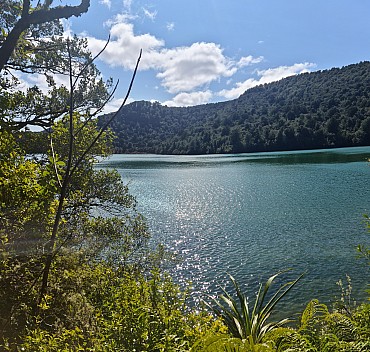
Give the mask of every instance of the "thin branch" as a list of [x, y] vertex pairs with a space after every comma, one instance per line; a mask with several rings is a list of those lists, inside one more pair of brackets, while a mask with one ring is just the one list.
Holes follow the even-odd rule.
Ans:
[[66, 170], [61, 189], [59, 197], [59, 202], [56, 214], [50, 239], [46, 247], [47, 252], [43, 274], [41, 286], [39, 294], [39, 299], [38, 303], [40, 304], [46, 292], [48, 284], [48, 279], [51, 266], [55, 252], [55, 248], [57, 237], [59, 227], [62, 216], [63, 209], [63, 205], [67, 192], [71, 177], [71, 173], [73, 153], [74, 140], [73, 133], [73, 96], [74, 92], [72, 72], [72, 61], [69, 42], [68, 40], [67, 45], [69, 58], [70, 70], [70, 96], [69, 119], [69, 146], [67, 163]]
[[58, 169], [56, 163], [56, 158], [53, 143], [52, 133], [49, 133], [50, 142], [50, 146], [52, 154], [52, 161], [54, 168], [54, 169], [58, 183], [60, 187], [61, 188], [62, 188], [62, 184], [60, 180], [61, 179], [59, 173], [58, 174]]
[[46, 247], [47, 253], [44, 270], [43, 269], [42, 281], [40, 290], [38, 303], [41, 303], [46, 292], [48, 284], [48, 279], [51, 266], [53, 259], [57, 254], [60, 249], [56, 250], [56, 243], [58, 230], [62, 215], [64, 201], [67, 194], [67, 189], [74, 173], [81, 164], [86, 155], [87, 155], [110, 124], [120, 111], [125, 104], [130, 94], [138, 68], [142, 53], [141, 49], [137, 61], [127, 93], [119, 110], [110, 118], [74, 165], [72, 168], [73, 147], [74, 143], [73, 128], [73, 99], [74, 89], [72, 71], [71, 53], [68, 45], [70, 64], [70, 113], [69, 111], [70, 126], [69, 137], [70, 135], [69, 146], [69, 152], [66, 170], [59, 198], [59, 202], [50, 239]]
[[103, 48], [90, 60], [89, 60], [79, 72], [76, 77], [74, 83], [74, 88], [79, 78], [86, 69], [102, 54], [105, 50], [110, 41], [110, 33], [108, 37], [108, 38]]
[[77, 131], [75, 134], [76, 137], [86, 126], [91, 120], [94, 117], [100, 112], [101, 112], [109, 101], [113, 96], [118, 86], [119, 82], [119, 80], [117, 80], [117, 82], [114, 88], [108, 97], [94, 113], [89, 115], [89, 117], [84, 123]]
[[113, 115], [103, 126], [97, 135], [86, 149], [84, 153], [79, 158], [71, 171], [70, 177], [71, 177], [80, 165], [83, 160], [93, 147], [101, 136], [105, 131], [111, 123], [117, 116], [125, 104], [130, 94], [133, 84], [138, 68], [141, 58], [142, 54], [142, 50], [141, 48], [140, 52], [132, 77], [128, 90], [123, 102], [120, 107]]
[[69, 75], [62, 70], [54, 66], [49, 66], [49, 67], [41, 65], [29, 64], [20, 64], [9, 62], [6, 67], [7, 72], [11, 72], [7, 69], [11, 69], [19, 71], [25, 73], [35, 73], [36, 70], [40, 70], [40, 72], [42, 72], [46, 70], [49, 72], [55, 73], [66, 76]]
[[114, 95], [119, 83], [119, 80], [117, 80], [117, 82], [115, 86], [112, 91], [107, 98], [101, 105], [94, 113], [90, 114], [90, 117], [94, 117], [95, 116], [103, 110], [106, 105], [113, 97], [113, 95]]

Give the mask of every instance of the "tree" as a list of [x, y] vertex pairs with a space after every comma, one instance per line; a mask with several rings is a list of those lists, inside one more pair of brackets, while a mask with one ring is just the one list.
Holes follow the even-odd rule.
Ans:
[[[56, 119], [68, 112], [69, 96], [67, 84], [57, 85], [55, 81], [58, 76], [64, 78], [69, 76], [69, 68], [72, 64], [75, 72], [79, 72], [79, 79], [74, 89], [74, 109], [81, 112], [90, 109], [89, 114], [97, 114], [110, 96], [107, 92], [112, 88], [112, 81], [103, 82], [99, 71], [95, 65], [90, 65], [94, 60], [88, 48], [86, 39], [75, 37], [66, 39], [63, 35], [63, 28], [59, 19], [74, 16], [78, 16], [87, 11], [90, 1], [82, 0], [79, 6], [62, 6], [52, 7], [52, 1], [39, 2], [33, 8], [30, 1], [11, 1], [7, 0], [1, 4], [2, 15], [0, 19], [1, 32], [0, 37], [0, 81], [2, 88], [0, 92], [0, 129], [19, 130], [30, 125], [49, 128]], [[28, 73], [39, 74], [45, 77], [48, 87], [48, 92], [43, 92], [36, 86], [28, 88], [26, 92], [17, 90], [17, 86], [20, 80], [19, 75]]]
[[[17, 1], [5, 0], [1, 6], [2, 17], [0, 22], [2, 29], [0, 56], [0, 72], [8, 66], [26, 70], [25, 58], [21, 57], [22, 64], [16, 60], [13, 61], [11, 57], [14, 53], [15, 49], [21, 49], [17, 45], [29, 50], [33, 53], [40, 50], [37, 46], [33, 46], [30, 40], [27, 40], [27, 34], [33, 35], [38, 26], [46, 25], [51, 25], [53, 29], [60, 28], [54, 21], [64, 18], [66, 19], [75, 16], [79, 16], [87, 11], [90, 5], [90, 0], [81, 0], [80, 4], [76, 6], [65, 6], [51, 7], [53, 0], [46, 0], [43, 2], [38, 1], [37, 6], [33, 8], [30, 0]], [[28, 55], [27, 59], [31, 62], [34, 60]], [[17, 59], [17, 55], [12, 58]], [[37, 35], [35, 39], [39, 39]]]
[[[83, 42], [76, 38], [52, 38], [58, 46], [57, 66], [68, 73], [69, 87], [57, 87], [47, 66], [42, 68], [56, 94], [61, 97], [59, 115], [50, 116], [42, 109], [49, 99], [36, 89], [24, 95], [7, 85], [2, 92], [3, 118], [0, 143], [0, 252], [1, 256], [0, 275], [0, 326], [1, 336], [16, 340], [33, 324], [52, 327], [60, 323], [62, 303], [57, 299], [61, 286], [66, 287], [62, 276], [73, 271], [87, 270], [101, 263], [125, 270], [137, 268], [148, 255], [134, 256], [136, 252], [144, 249], [150, 234], [142, 217], [137, 211], [135, 199], [130, 195], [118, 172], [97, 170], [93, 167], [98, 157], [108, 155], [113, 136], [107, 128], [114, 115], [99, 129], [95, 116], [111, 96], [98, 76], [94, 61]], [[51, 126], [49, 148], [43, 156], [32, 159], [27, 158], [17, 143], [15, 130], [28, 125]], [[13, 102], [18, 99], [24, 103], [32, 92], [38, 99], [38, 106], [43, 112], [36, 111], [33, 117], [24, 121], [15, 121], [11, 113], [17, 109]], [[24, 1], [21, 22], [24, 16], [29, 21], [30, 2]], [[27, 63], [27, 55], [19, 52], [19, 46], [16, 42], [14, 55]], [[43, 8], [36, 7], [32, 13], [44, 14], [49, 8], [51, 2], [46, 2]], [[137, 71], [140, 55], [123, 105], [127, 100]], [[5, 19], [8, 13], [3, 12]], [[47, 51], [42, 54], [49, 55]]]

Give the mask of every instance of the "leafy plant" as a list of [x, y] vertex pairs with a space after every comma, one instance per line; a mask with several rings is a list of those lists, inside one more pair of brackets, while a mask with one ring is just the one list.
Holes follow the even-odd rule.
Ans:
[[207, 338], [203, 340], [198, 340], [196, 344], [191, 347], [191, 352], [199, 351], [206, 352], [271, 352], [275, 351], [272, 343], [266, 343], [256, 344], [252, 343], [248, 340], [231, 337], [225, 334], [215, 334], [217, 335], [212, 335]]
[[289, 322], [289, 319], [283, 319], [277, 322], [267, 322], [270, 316], [278, 302], [291, 290], [302, 277], [302, 274], [295, 280], [284, 284], [268, 299], [268, 294], [273, 281], [283, 272], [279, 272], [268, 279], [263, 287], [261, 283], [251, 311], [248, 299], [242, 291], [233, 276], [229, 275], [231, 281], [235, 289], [237, 296], [236, 300], [223, 288], [224, 294], [219, 295], [219, 300], [213, 298], [214, 307], [206, 303], [206, 305], [211, 308], [216, 315], [222, 318], [230, 333], [233, 337], [248, 341], [251, 346], [262, 342], [263, 337], [270, 331], [283, 325]]
[[[197, 312], [186, 304], [187, 292], [181, 291], [168, 275], [155, 271], [150, 274], [144, 275], [119, 271], [108, 264], [101, 263], [92, 268], [86, 265], [82, 268], [71, 267], [71, 269], [64, 267], [64, 278], [50, 283], [53, 287], [53, 298], [50, 302], [50, 306], [45, 308], [44, 320], [39, 319], [36, 326], [29, 329], [22, 342], [15, 348], [8, 350], [41, 351], [94, 351], [98, 352], [125, 351], [187, 352], [194, 341], [211, 332], [217, 334], [220, 330], [221, 324], [205, 311]], [[45, 323], [50, 325], [51, 314], [58, 315], [50, 328], [45, 330]], [[66, 265], [64, 261], [60, 261], [60, 265]], [[72, 285], [79, 285], [76, 289]]]
[[[370, 266], [370, 247], [367, 246], [363, 244], [359, 244], [361, 245], [358, 245], [357, 250], [359, 253], [360, 257], [363, 257], [368, 263]], [[368, 215], [364, 215], [364, 220], [365, 226], [368, 232], [370, 233], [370, 218]]]
[[356, 301], [352, 296], [352, 282], [350, 276], [346, 274], [346, 278], [347, 284], [346, 286], [341, 279], [337, 282], [338, 287], [340, 288], [341, 292], [340, 298], [334, 303], [334, 308], [340, 312], [341, 313], [351, 316], [353, 311], [355, 311], [356, 305], [357, 305]]
[[370, 325], [369, 304], [364, 304], [353, 311], [351, 316], [337, 312], [330, 312], [327, 306], [321, 303], [317, 300], [311, 300], [308, 304], [301, 316], [300, 324], [296, 330], [291, 330], [291, 332], [280, 336], [275, 339], [277, 351], [300, 351], [304, 352], [308, 351], [313, 352], [331, 351], [352, 352], [357, 351], [362, 352], [369, 351], [370, 345]]

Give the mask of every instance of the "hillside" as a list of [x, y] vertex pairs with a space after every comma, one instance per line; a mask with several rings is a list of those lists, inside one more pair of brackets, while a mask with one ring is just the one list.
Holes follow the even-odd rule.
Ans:
[[[370, 145], [370, 62], [362, 62], [353, 65], [289, 77], [280, 81], [259, 86], [248, 90], [236, 100], [226, 102], [189, 107], [174, 108], [144, 101], [135, 102], [124, 107], [121, 114], [113, 121], [112, 128], [117, 136], [115, 143], [116, 152], [123, 153], [192, 154], [225, 153], [326, 148], [365, 145]], [[100, 117], [101, 124], [109, 115]]]

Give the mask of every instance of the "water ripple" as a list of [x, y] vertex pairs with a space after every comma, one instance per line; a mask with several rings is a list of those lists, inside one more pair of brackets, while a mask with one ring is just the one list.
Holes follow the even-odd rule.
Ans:
[[367, 267], [355, 258], [355, 246], [368, 240], [361, 221], [362, 213], [370, 213], [370, 167], [363, 160], [370, 155], [370, 147], [327, 151], [277, 153], [225, 156], [114, 156], [113, 160], [105, 162], [104, 167], [117, 167], [125, 180], [130, 180], [130, 191], [137, 197], [140, 210], [148, 220], [155, 241], [163, 243], [184, 259], [171, 271], [178, 282], [184, 285], [191, 281], [194, 288], [193, 296], [196, 303], [206, 293], [216, 293], [219, 285], [228, 286], [227, 271], [235, 276], [244, 288], [253, 294], [259, 282], [266, 280], [268, 276], [282, 269], [294, 268], [287, 278], [294, 278], [305, 271], [305, 277], [292, 295], [289, 310], [300, 308], [311, 298], [317, 298], [328, 303], [340, 294], [335, 284], [347, 274], [351, 276], [357, 297], [363, 297], [369, 274]]

